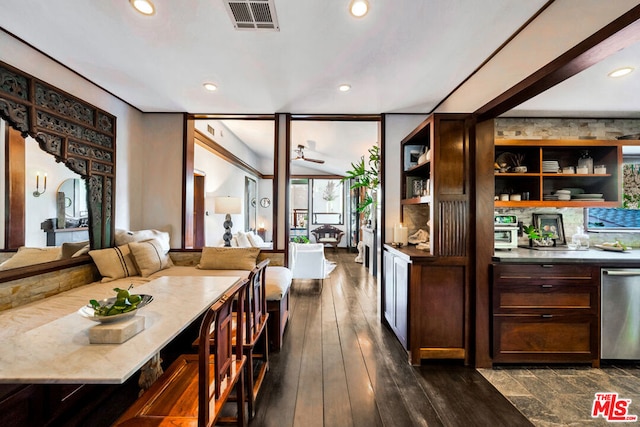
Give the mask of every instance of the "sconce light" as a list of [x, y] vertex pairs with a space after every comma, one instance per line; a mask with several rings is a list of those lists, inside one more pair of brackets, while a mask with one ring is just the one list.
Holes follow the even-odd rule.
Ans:
[[33, 193], [34, 198], [35, 197], [39, 197], [40, 195], [45, 193], [47, 184], [47, 175], [46, 173], [44, 174], [43, 187], [42, 191], [39, 191], [39, 183], [40, 175], [38, 172], [36, 175], [36, 189]]
[[231, 246], [230, 242], [232, 237], [231, 229], [233, 226], [231, 219], [231, 214], [238, 214], [242, 213], [241, 199], [234, 197], [215, 197], [215, 214], [225, 214], [225, 220], [223, 224], [225, 231], [223, 238], [226, 248]]

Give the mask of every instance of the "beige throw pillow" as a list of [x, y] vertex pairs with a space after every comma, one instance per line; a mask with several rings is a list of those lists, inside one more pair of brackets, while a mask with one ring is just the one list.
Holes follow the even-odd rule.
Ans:
[[237, 246], [241, 248], [248, 248], [252, 247], [252, 246], [247, 236], [244, 232], [238, 232], [236, 236], [237, 240]]
[[89, 240], [85, 241], [77, 242], [66, 242], [62, 243], [61, 248], [62, 254], [61, 259], [67, 259], [71, 258], [82, 249], [89, 246]]
[[133, 255], [137, 267], [142, 277], [147, 277], [156, 272], [169, 267], [172, 265], [169, 255], [165, 253], [161, 243], [156, 238], [141, 242], [133, 242], [129, 243], [129, 247]]
[[153, 239], [157, 239], [161, 244], [165, 254], [169, 252], [170, 248], [170, 233], [164, 230], [148, 229], [136, 231], [132, 231], [120, 229], [117, 229], [115, 233], [115, 242], [116, 246], [124, 245], [133, 242], [139, 242]]
[[250, 242], [252, 247], [260, 247], [264, 246], [265, 242], [264, 241], [259, 235], [252, 233], [247, 233], [246, 235], [248, 238]]
[[128, 244], [117, 247], [97, 250], [91, 250], [89, 253], [97, 267], [100, 273], [103, 277], [102, 282], [108, 282], [117, 279], [138, 275], [134, 260]]
[[200, 263], [196, 268], [208, 270], [242, 270], [251, 271], [256, 265], [256, 260], [260, 250], [259, 248], [242, 248], [208, 247], [203, 247]]
[[60, 259], [61, 251], [60, 247], [45, 247], [41, 248], [35, 247], [23, 247], [25, 246], [19, 248], [17, 252], [10, 258], [0, 264], [0, 270], [4, 270], [28, 266], [52, 261]]

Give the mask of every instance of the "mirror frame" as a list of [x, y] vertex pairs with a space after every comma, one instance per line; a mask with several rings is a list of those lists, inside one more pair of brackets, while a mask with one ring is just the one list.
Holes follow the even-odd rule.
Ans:
[[36, 140], [42, 150], [54, 156], [57, 162], [62, 162], [85, 181], [87, 188], [87, 202], [89, 218], [89, 236], [92, 250], [111, 247], [114, 239], [115, 177], [116, 117], [28, 74], [0, 61], [0, 117], [24, 137], [30, 136]]
[[257, 185], [256, 180], [250, 177], [245, 176], [245, 218], [244, 231], [252, 231], [257, 232]]
[[[194, 202], [194, 148], [196, 139], [223, 159], [259, 179], [272, 180], [272, 196], [273, 200], [271, 204], [273, 223], [272, 235], [275, 243], [278, 232], [277, 216], [278, 196], [277, 192], [278, 180], [278, 156], [277, 143], [279, 139], [279, 128], [276, 115], [213, 114], [184, 114], [183, 152], [183, 186], [182, 249], [195, 249], [194, 228], [194, 215], [195, 211]], [[195, 128], [196, 120], [265, 120], [274, 122], [274, 169], [273, 174], [263, 174], [246, 163], [238, 157]], [[279, 252], [275, 245], [272, 252]]]

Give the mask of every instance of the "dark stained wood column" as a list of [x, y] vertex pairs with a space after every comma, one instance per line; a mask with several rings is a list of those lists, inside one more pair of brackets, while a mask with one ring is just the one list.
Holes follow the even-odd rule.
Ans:
[[16, 249], [25, 244], [25, 150], [25, 141], [20, 133], [7, 125], [5, 133], [5, 225], [4, 249]]

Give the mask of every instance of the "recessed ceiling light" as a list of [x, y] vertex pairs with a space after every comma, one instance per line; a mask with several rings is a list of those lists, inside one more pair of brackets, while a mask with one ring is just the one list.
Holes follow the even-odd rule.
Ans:
[[607, 75], [607, 76], [616, 78], [617, 77], [621, 77], [627, 75], [633, 71], [635, 69], [632, 67], [625, 67], [614, 70]]
[[204, 88], [209, 91], [216, 91], [217, 89], [217, 85], [213, 83], [207, 82], [203, 84]]
[[349, 7], [350, 13], [355, 17], [359, 18], [364, 16], [368, 13], [369, 5], [368, 0], [352, 0]]
[[341, 84], [338, 89], [342, 92], [346, 92], [350, 90], [351, 88], [352, 87], [348, 84]]
[[154, 14], [155, 12], [155, 8], [153, 4], [150, 0], [129, 0], [132, 6], [139, 12], [145, 15], [149, 16]]

